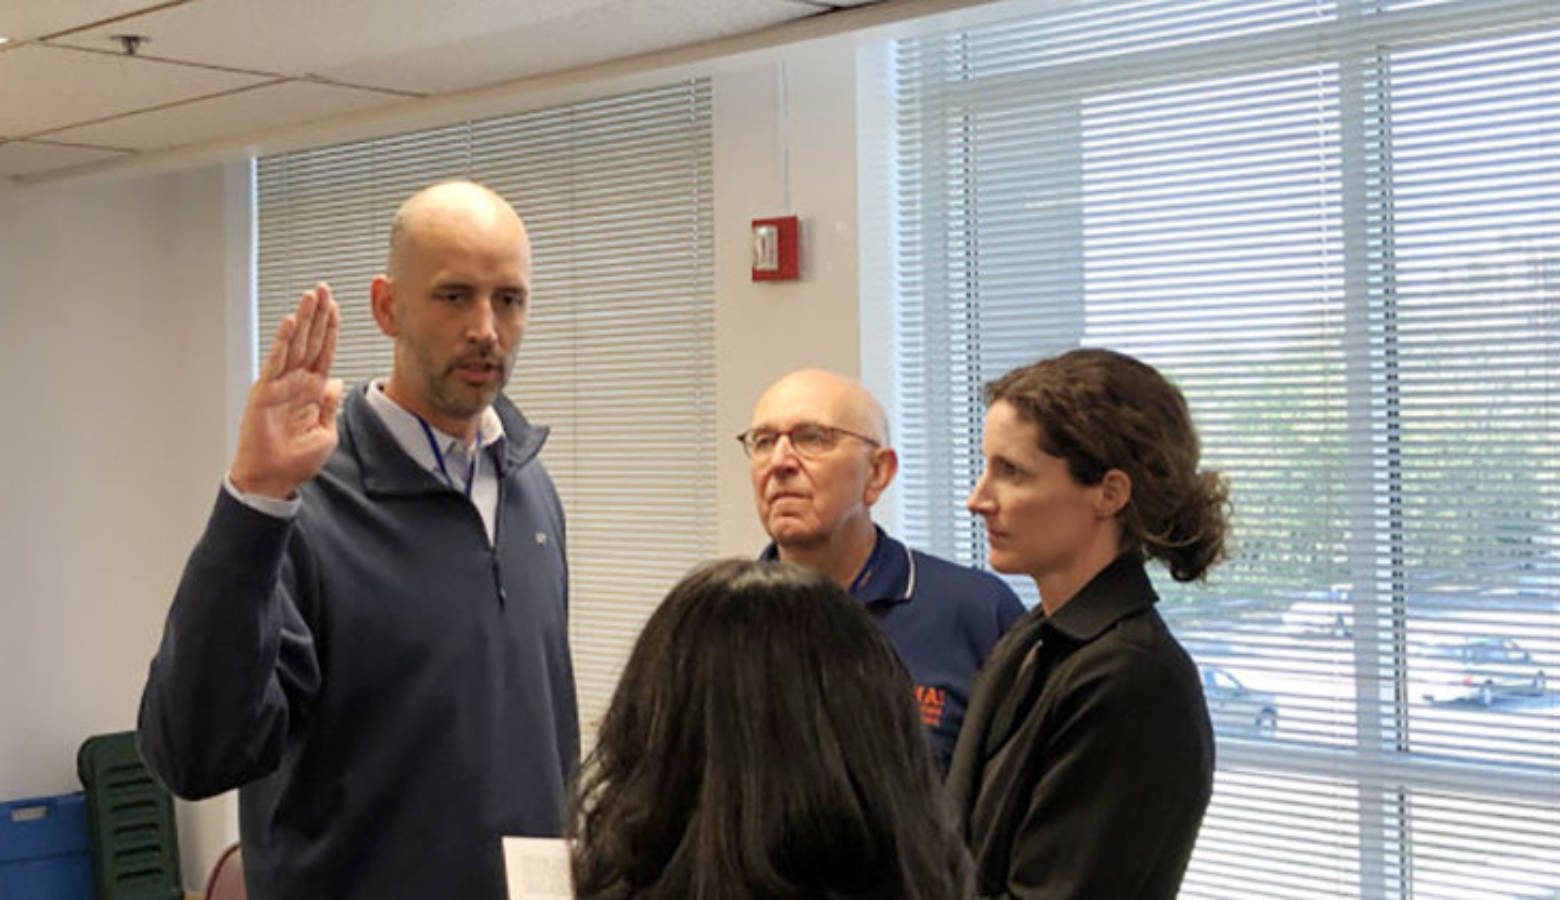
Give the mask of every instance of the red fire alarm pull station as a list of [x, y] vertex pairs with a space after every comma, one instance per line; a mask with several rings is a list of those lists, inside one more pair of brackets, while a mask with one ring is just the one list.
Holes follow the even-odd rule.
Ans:
[[752, 281], [762, 281], [793, 280], [799, 278], [799, 224], [796, 215], [776, 218], [756, 219], [752, 221]]

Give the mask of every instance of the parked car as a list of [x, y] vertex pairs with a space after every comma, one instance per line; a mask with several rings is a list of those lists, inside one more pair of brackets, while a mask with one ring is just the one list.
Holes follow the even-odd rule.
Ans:
[[1202, 664], [1199, 668], [1211, 720], [1215, 730], [1221, 733], [1272, 737], [1277, 730], [1278, 716], [1275, 697], [1272, 693], [1247, 689], [1238, 678], [1221, 666]]
[[1441, 703], [1471, 700], [1489, 707], [1498, 699], [1512, 696], [1545, 694], [1547, 687], [1547, 674], [1530, 653], [1508, 637], [1480, 637], [1454, 643], [1430, 646], [1417, 654], [1411, 661], [1411, 678], [1418, 686], [1417, 693], [1428, 703]]

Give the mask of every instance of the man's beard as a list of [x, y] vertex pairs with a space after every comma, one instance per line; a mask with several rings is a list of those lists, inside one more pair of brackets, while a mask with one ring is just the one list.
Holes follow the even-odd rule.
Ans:
[[[427, 378], [428, 395], [438, 413], [454, 418], [468, 419], [481, 414], [507, 385], [518, 351], [517, 345], [511, 351], [506, 359], [494, 353], [470, 353], [453, 360], [436, 373], [430, 373]], [[446, 389], [452, 381], [458, 381], [457, 368], [474, 363], [492, 366], [498, 370], [498, 376], [487, 385], [476, 389], [478, 393], [475, 402], [461, 391]]]

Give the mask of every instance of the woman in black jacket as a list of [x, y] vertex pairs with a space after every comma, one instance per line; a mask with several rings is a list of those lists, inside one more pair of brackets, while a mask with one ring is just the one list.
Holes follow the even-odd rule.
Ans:
[[1015, 370], [988, 386], [983, 448], [986, 467], [967, 504], [986, 521], [993, 569], [1033, 576], [1042, 600], [998, 644], [978, 677], [948, 777], [949, 800], [976, 861], [977, 892], [982, 896], [1026, 898], [1165, 898], [1176, 896], [1211, 792], [1214, 744], [1197, 670], [1154, 609], [1157, 597], [1143, 566], [1149, 558], [1162, 561], [1178, 581], [1198, 580], [1224, 553], [1228, 487], [1217, 473], [1199, 470], [1199, 443], [1182, 393], [1151, 367], [1119, 352], [1083, 348]]
[[858, 602], [817, 572], [790, 564], [729, 560], [698, 569], [679, 583], [651, 616], [633, 650], [605, 718], [583, 782], [573, 830], [575, 896], [592, 900], [948, 900], [969, 897], [969, 858], [948, 822], [908, 674], [886, 638]]

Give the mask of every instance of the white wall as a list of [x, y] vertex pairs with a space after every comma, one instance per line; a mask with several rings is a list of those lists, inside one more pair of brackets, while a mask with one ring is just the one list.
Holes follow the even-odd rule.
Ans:
[[[141, 685], [184, 559], [199, 533], [227, 459], [249, 372], [247, 165], [229, 165], [132, 180], [97, 180], [0, 192], [0, 407], [12, 429], [0, 443], [0, 567], [8, 576], [0, 610], [0, 799], [77, 790], [74, 750], [87, 735], [132, 728]], [[838, 38], [717, 61], [705, 67], [714, 80], [714, 126], [719, 461], [717, 495], [720, 554], [752, 555], [766, 540], [754, 516], [745, 461], [732, 436], [747, 426], [753, 400], [770, 381], [794, 367], [819, 366], [854, 375], [861, 371], [856, 223], [854, 46]], [[791, 284], [756, 284], [749, 279], [749, 220], [789, 213], [803, 221], [803, 279]], [[193, 889], [234, 833], [232, 796], [194, 806], [180, 804], [185, 883]]]
[[[767, 540], [755, 516], [746, 460], [732, 437], [749, 426], [753, 403], [765, 387], [785, 372], [804, 366], [816, 366], [855, 376], [861, 371], [856, 230], [854, 53], [848, 43], [837, 39], [790, 48], [786, 53], [727, 65], [714, 74], [715, 251], [718, 469], [717, 478], [718, 551], [723, 555], [753, 555]], [[801, 221], [801, 278], [794, 282], [752, 282], [748, 237], [752, 219], [797, 214]]]
[[0, 570], [6, 573], [0, 615], [0, 798], [78, 791], [74, 751], [89, 735], [133, 728], [139, 692], [177, 576], [214, 496], [225, 453], [225, 270], [223, 170], [207, 169], [129, 182], [68, 185], [0, 193], [0, 403], [7, 431], [0, 442]]

